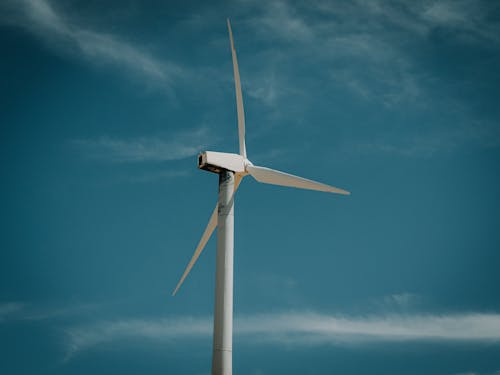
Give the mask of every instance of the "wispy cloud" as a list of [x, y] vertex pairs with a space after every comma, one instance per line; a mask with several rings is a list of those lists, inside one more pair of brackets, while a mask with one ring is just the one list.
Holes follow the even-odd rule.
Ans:
[[380, 139], [367, 142], [358, 142], [354, 145], [349, 145], [348, 148], [355, 152], [362, 154], [383, 153], [383, 154], [394, 155], [413, 158], [428, 158], [440, 152], [447, 152], [456, 147], [455, 144], [450, 141], [450, 139], [438, 137], [437, 135], [433, 134], [427, 135], [416, 135], [410, 138], [402, 139], [398, 141], [391, 142], [387, 140]]
[[89, 304], [60, 307], [38, 307], [25, 303], [17, 301], [13, 301], [9, 302], [0, 303], [0, 323], [2, 322], [6, 323], [10, 321], [36, 321], [74, 316], [97, 308], [97, 305], [93, 304]]
[[[489, 16], [500, 9], [499, 5], [493, 2], [472, 0], [435, 0], [420, 2], [401, 0], [388, 2], [381, 0], [356, 0], [358, 7], [365, 14], [375, 17], [370, 21], [383, 22], [397, 27], [401, 30], [409, 32], [421, 37], [427, 37], [433, 32], [439, 29], [450, 32], [448, 36], [450, 39], [465, 42], [483, 43], [487, 42], [496, 44], [500, 41], [500, 37], [498, 33], [500, 25]], [[331, 11], [335, 11], [335, 7], [330, 5]], [[464, 38], [464, 34], [468, 34], [468, 38]]]
[[187, 318], [147, 320], [135, 319], [104, 322], [97, 323], [92, 325], [70, 328], [66, 330], [68, 347], [66, 359], [70, 359], [75, 354], [80, 351], [90, 348], [102, 343], [133, 337], [137, 338], [167, 341], [178, 339], [201, 336], [206, 336], [210, 334], [212, 330], [212, 322], [211, 318], [199, 318], [185, 317]]
[[156, 182], [164, 180], [169, 180], [173, 178], [184, 177], [188, 176], [190, 172], [183, 170], [163, 170], [161, 171], [157, 171], [147, 172], [134, 176], [128, 175], [125, 179], [126, 182], [135, 183], [149, 183]]
[[[235, 334], [251, 342], [263, 342], [296, 345], [323, 345], [327, 344], [344, 345], [367, 343], [377, 341], [473, 341], [500, 342], [500, 314], [482, 314], [478, 313], [439, 315], [397, 315], [365, 316], [329, 315], [310, 312], [303, 313], [291, 312], [279, 314], [263, 314], [240, 316], [235, 319]], [[191, 318], [149, 319], [130, 319], [102, 322], [91, 325], [72, 327], [66, 330], [68, 342], [68, 358], [81, 351], [103, 343], [132, 337], [173, 342], [177, 339], [202, 337], [212, 334], [212, 321], [211, 317]]]
[[260, 74], [256, 76], [254, 80], [249, 80], [246, 92], [249, 96], [259, 100], [266, 105], [271, 106], [275, 104], [277, 99], [280, 94], [279, 91], [280, 87], [276, 83], [276, 76], [274, 72], [268, 72], [264, 80], [264, 76]]
[[180, 133], [169, 136], [164, 135], [160, 136], [148, 136], [125, 139], [113, 138], [105, 136], [94, 139], [81, 139], [73, 140], [72, 142], [82, 154], [89, 158], [115, 162], [142, 162], [149, 161], [158, 162], [182, 159], [196, 154], [202, 150], [208, 145], [214, 141], [206, 128], [200, 128], [187, 132]]
[[500, 314], [422, 315], [394, 315], [361, 317], [345, 316], [335, 316], [312, 313], [291, 313], [289, 314], [252, 316], [240, 319], [237, 323], [237, 330], [245, 334], [272, 333], [271, 341], [294, 343], [299, 335], [297, 343], [322, 343], [363, 342], [375, 340], [392, 341], [437, 340], [483, 341], [500, 341]]
[[175, 78], [185, 73], [178, 65], [168, 61], [160, 61], [147, 52], [111, 34], [95, 30], [77, 24], [46, 0], [23, 0], [21, 1], [8, 1], [2, 5], [0, 9], [6, 10], [3, 17], [0, 17], [0, 22], [19, 26], [35, 34], [47, 42], [50, 47], [71, 53], [77, 53], [92, 61], [99, 63], [107, 63], [123, 67], [128, 71], [138, 74], [152, 82], [160, 83], [168, 88]]
[[[274, 105], [277, 100], [292, 93], [301, 92], [298, 85], [315, 73], [295, 75], [292, 80], [289, 75], [294, 73], [290, 61], [300, 68], [302, 61], [328, 67], [323, 74], [324, 79], [344, 85], [353, 92], [371, 100], [383, 99], [383, 104], [389, 106], [402, 101], [414, 101], [421, 93], [418, 75], [413, 66], [412, 61], [403, 50], [406, 36], [398, 32], [388, 32], [389, 28], [382, 27], [380, 18], [384, 16], [371, 9], [370, 3], [355, 3], [316, 1], [304, 4], [276, 0], [264, 4], [251, 1], [242, 1], [243, 8], [250, 9], [246, 24], [254, 34], [262, 37], [273, 46], [263, 56], [259, 56], [259, 63], [254, 64], [259, 71], [253, 74], [248, 94], [268, 105]], [[262, 60], [267, 61], [268, 69], [260, 68]], [[359, 80], [355, 78], [360, 71], [365, 73]], [[407, 14], [407, 19], [416, 16]]]
[[5, 303], [0, 303], [0, 323], [16, 315], [23, 310], [24, 306], [24, 304], [17, 302], [3, 302]]
[[251, 5], [259, 7], [257, 15], [250, 19], [249, 23], [254, 28], [265, 34], [269, 35], [273, 38], [277, 36], [286, 40], [294, 40], [309, 41], [314, 35], [313, 31], [300, 13], [300, 10], [295, 7], [290, 5], [289, 2], [280, 0], [276, 1], [269, 1], [264, 5], [256, 3]]
[[[381, 153], [413, 158], [428, 158], [438, 154], [444, 154], [452, 152], [461, 147], [467, 146], [469, 147], [474, 146], [487, 149], [500, 146], [500, 130], [495, 123], [476, 121], [472, 121], [461, 124], [457, 124], [451, 128], [445, 128], [431, 129], [421, 133], [408, 136], [408, 135], [385, 134], [383, 138], [379, 138], [366, 141], [358, 141], [353, 144], [345, 144], [345, 150], [362, 154]], [[464, 114], [464, 118], [468, 117]]]
[[375, 305], [382, 309], [385, 311], [409, 311], [421, 305], [424, 299], [420, 296], [416, 294], [407, 292], [403, 292], [401, 293], [397, 293], [385, 296], [379, 300], [375, 300]]
[[464, 42], [475, 43], [491, 43], [498, 44], [500, 41], [500, 24], [497, 22], [491, 22], [489, 15], [500, 9], [499, 5], [493, 2], [480, 2], [472, 0], [460, 0], [456, 1], [444, 0], [430, 2], [427, 6], [420, 9], [418, 15], [423, 22], [430, 28], [435, 28], [440, 27], [455, 32], [452, 37]]
[[[414, 51], [432, 38], [435, 32], [446, 32], [446, 40], [450, 42], [497, 46], [500, 41], [500, 23], [494, 21], [490, 15], [500, 7], [491, 2], [466, 0], [455, 1], [441, 0], [418, 2], [403, 0], [390, 1], [372, 0], [361, 0], [345, 2], [317, 0], [309, 3], [288, 2], [279, 0], [263, 3], [245, 0], [240, 5], [249, 9], [248, 24], [255, 35], [260, 35], [274, 44], [273, 53], [280, 54], [285, 48], [288, 57], [280, 66], [292, 60], [299, 64], [302, 59], [321, 64], [327, 63], [333, 80], [344, 85], [353, 92], [373, 101], [382, 101], [384, 105], [391, 106], [403, 102], [420, 103], [425, 99], [430, 85], [428, 72], [424, 71]], [[281, 93], [290, 92], [296, 81], [279, 77], [271, 87], [264, 79], [260, 87], [254, 87], [252, 91], [265, 101], [274, 100]]]

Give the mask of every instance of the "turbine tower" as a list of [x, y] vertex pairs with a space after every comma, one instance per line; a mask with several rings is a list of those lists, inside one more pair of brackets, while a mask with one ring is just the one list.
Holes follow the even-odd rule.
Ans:
[[219, 174], [219, 187], [218, 202], [194, 253], [173, 293], [175, 295], [196, 262], [216, 227], [217, 233], [216, 274], [214, 322], [212, 365], [212, 375], [232, 375], [232, 340], [233, 318], [233, 260], [234, 238], [234, 195], [243, 177], [250, 175], [259, 182], [277, 185], [349, 195], [347, 191], [317, 182], [279, 171], [255, 165], [247, 158], [245, 142], [245, 121], [241, 85], [236, 54], [230, 22], [228, 18], [227, 23], [229, 34], [233, 65], [236, 97], [240, 154], [206, 151], [198, 154], [198, 168]]

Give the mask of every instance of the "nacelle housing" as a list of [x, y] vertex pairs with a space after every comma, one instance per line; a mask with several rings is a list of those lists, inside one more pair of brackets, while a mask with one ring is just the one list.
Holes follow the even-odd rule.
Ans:
[[239, 154], [216, 152], [210, 151], [206, 151], [198, 154], [198, 168], [209, 171], [215, 173], [219, 173], [223, 170], [227, 170], [239, 173], [245, 172], [245, 158]]

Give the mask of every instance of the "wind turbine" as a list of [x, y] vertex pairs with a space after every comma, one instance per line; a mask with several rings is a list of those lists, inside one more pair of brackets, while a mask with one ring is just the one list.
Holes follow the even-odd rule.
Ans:
[[214, 323], [212, 364], [212, 375], [232, 375], [233, 284], [234, 215], [234, 196], [243, 177], [250, 175], [255, 178], [258, 182], [277, 185], [349, 195], [347, 191], [331, 186], [272, 169], [254, 165], [247, 157], [245, 142], [245, 121], [241, 85], [236, 53], [229, 18], [227, 20], [233, 64], [237, 110], [239, 142], [239, 154], [206, 151], [198, 154], [198, 168], [219, 174], [219, 189], [218, 202], [195, 251], [173, 293], [175, 295], [196, 262], [216, 227], [217, 234], [216, 275]]

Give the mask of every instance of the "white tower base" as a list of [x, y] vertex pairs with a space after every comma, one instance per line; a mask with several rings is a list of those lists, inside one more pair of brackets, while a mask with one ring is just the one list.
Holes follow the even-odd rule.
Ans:
[[217, 233], [216, 277], [213, 345], [212, 368], [212, 375], [232, 375], [232, 352], [233, 296], [233, 261], [234, 239], [234, 172], [225, 170], [219, 172], [219, 187]]

